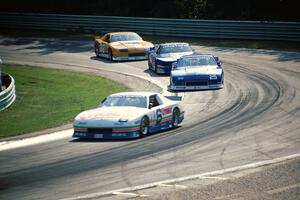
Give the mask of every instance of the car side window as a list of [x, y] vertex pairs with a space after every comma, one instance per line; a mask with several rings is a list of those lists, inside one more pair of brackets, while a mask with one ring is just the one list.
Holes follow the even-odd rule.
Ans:
[[157, 95], [153, 95], [149, 97], [149, 104], [152, 106], [150, 107], [155, 107], [160, 105], [160, 104], [157, 99]]

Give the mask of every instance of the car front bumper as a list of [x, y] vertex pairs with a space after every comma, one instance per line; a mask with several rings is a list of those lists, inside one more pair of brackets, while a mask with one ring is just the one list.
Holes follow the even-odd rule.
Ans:
[[92, 132], [86, 133], [88, 132], [82, 132], [74, 131], [73, 136], [74, 138], [91, 139], [127, 139], [136, 138], [140, 137], [140, 135], [139, 131], [129, 132], [110, 133], [102, 133]]
[[140, 130], [139, 126], [135, 126], [137, 127], [132, 127], [126, 128], [128, 127], [114, 128], [104, 128], [100, 127], [98, 128], [92, 127], [94, 128], [80, 127], [74, 127], [73, 137], [77, 138], [102, 139], [117, 139], [136, 138], [140, 136]]
[[201, 90], [216, 89], [220, 89], [224, 87], [224, 84], [212, 84], [210, 85], [205, 85], [193, 86], [177, 85], [172, 85], [169, 87], [171, 91], [172, 90]]

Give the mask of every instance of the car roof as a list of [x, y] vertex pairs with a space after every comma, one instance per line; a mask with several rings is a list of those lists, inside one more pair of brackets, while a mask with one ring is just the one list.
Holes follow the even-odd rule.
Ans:
[[156, 95], [160, 93], [152, 92], [119, 92], [121, 93], [116, 93], [109, 95], [112, 96], [147, 96]]
[[172, 42], [168, 43], [161, 43], [160, 46], [165, 46], [178, 45], [190, 45], [188, 43], [180, 42]]
[[201, 57], [205, 56], [210, 57], [215, 57], [213, 55], [209, 54], [194, 54], [190, 55], [186, 55], [181, 57], [180, 59], [185, 58], [190, 58]]
[[121, 34], [138, 34], [134, 32], [110, 32], [106, 34], [112, 35]]

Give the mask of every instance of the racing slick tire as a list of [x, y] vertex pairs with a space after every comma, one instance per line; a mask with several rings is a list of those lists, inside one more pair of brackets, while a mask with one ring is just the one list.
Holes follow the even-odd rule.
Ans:
[[149, 119], [145, 116], [141, 119], [140, 128], [140, 136], [142, 137], [146, 136], [149, 132]]
[[97, 43], [95, 43], [94, 48], [94, 52], [95, 50], [96, 57], [100, 57], [99, 54], [99, 44]]
[[158, 73], [158, 71], [156, 63], [154, 66], [154, 70], [157, 75]]
[[148, 69], [151, 70], [152, 69], [152, 65], [150, 61], [150, 56], [148, 56]]
[[172, 128], [174, 128], [178, 127], [180, 119], [180, 112], [178, 108], [176, 108], [173, 110], [172, 119]]

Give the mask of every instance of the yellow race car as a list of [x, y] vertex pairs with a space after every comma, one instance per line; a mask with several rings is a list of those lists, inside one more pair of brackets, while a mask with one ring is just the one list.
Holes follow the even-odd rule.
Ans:
[[95, 53], [97, 57], [104, 57], [109, 59], [118, 61], [121, 60], [138, 60], [147, 59], [147, 51], [154, 49], [154, 45], [150, 42], [144, 41], [137, 33], [131, 32], [111, 32], [113, 33], [108, 33], [101, 37], [95, 37]]

